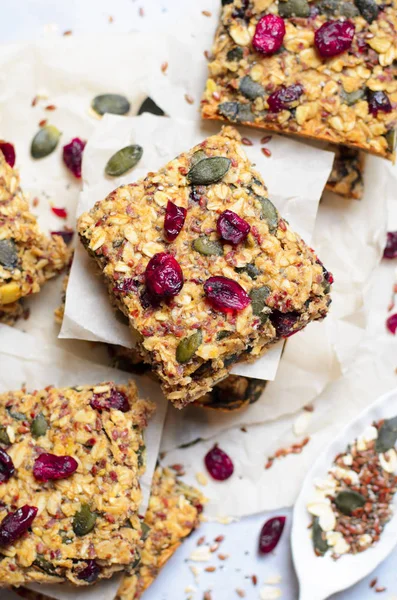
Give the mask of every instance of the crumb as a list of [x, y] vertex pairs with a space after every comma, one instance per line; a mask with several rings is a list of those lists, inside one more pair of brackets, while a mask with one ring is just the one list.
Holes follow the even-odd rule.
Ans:
[[162, 63], [161, 68], [162, 73], [164, 73], [165, 74], [168, 68], [168, 61], [167, 63], [166, 61]]
[[185, 94], [185, 99], [187, 103], [192, 104], [194, 103], [194, 99], [191, 95], [187, 94]]
[[63, 32], [63, 36], [68, 36], [72, 35], [72, 30], [67, 30]]
[[203, 10], [202, 13], [203, 15], [207, 17], [211, 17], [212, 15], [212, 13], [211, 12], [207, 10]]

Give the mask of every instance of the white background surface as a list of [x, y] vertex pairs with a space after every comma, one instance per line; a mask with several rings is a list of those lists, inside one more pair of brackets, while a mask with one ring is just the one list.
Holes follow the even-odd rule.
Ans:
[[[266, 579], [277, 573], [281, 575], [281, 582], [275, 586], [282, 590], [282, 600], [297, 600], [299, 596], [295, 577], [290, 560], [289, 539], [290, 518], [286, 530], [274, 556], [258, 557], [256, 552], [258, 533], [263, 522], [272, 515], [268, 514], [245, 519], [227, 526], [216, 523], [205, 525], [187, 541], [171, 560], [155, 583], [145, 595], [145, 600], [185, 600], [191, 596], [195, 600], [201, 600], [205, 590], [212, 590], [212, 600], [232, 600], [237, 597], [236, 588], [244, 590], [248, 600], [257, 600]], [[183, 9], [183, 0], [80, 0], [1, 0], [0, 43], [31, 40], [47, 35], [59, 35], [66, 30], [72, 30], [74, 35], [89, 32], [126, 32], [135, 30], [152, 31], [155, 19], [157, 27], [170, 32], [178, 30], [178, 15]], [[397, 551], [374, 573], [349, 590], [337, 595], [333, 599], [358, 600], [382, 599], [397, 600]], [[204, 535], [209, 543], [219, 534], [226, 535], [220, 549], [209, 563], [194, 563], [188, 560], [188, 556], [196, 547], [197, 539]], [[377, 275], [375, 285], [380, 284], [383, 296], [391, 287], [394, 267], [389, 264], [382, 266]], [[191, 31], [193, 35], [200, 20], [207, 18], [200, 13], [206, 8], [206, 0], [189, 0], [197, 2], [197, 23], [192, 23]], [[195, 565], [202, 571], [207, 566], [216, 566], [217, 570], [212, 573], [201, 572], [197, 584], [188, 565]], [[368, 584], [373, 577], [378, 577], [378, 585], [387, 586], [387, 591], [378, 595]], [[0, 600], [17, 600], [12, 592], [0, 591]], [[227, 561], [220, 561], [217, 557], [218, 552], [231, 555]], [[253, 586], [249, 577], [256, 573], [259, 585]], [[290, 510], [277, 512], [290, 517]], [[189, 586], [196, 589], [195, 593], [184, 590]], [[133, 64], [140, 57], [131, 57], [131, 69]], [[139, 15], [139, 7], [144, 8], [144, 16]], [[397, 229], [397, 219], [390, 225]], [[113, 22], [109, 24], [109, 16], [113, 16]], [[384, 299], [385, 306], [388, 301], [387, 295]]]

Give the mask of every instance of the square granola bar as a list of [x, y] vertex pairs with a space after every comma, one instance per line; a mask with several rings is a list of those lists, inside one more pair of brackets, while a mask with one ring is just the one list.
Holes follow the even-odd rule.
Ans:
[[126, 387], [107, 382], [98, 385], [56, 389], [51, 387], [30, 393], [22, 391], [0, 394], [0, 586], [18, 586], [28, 583], [55, 583], [69, 581], [78, 586], [91, 584], [139, 561], [141, 549], [141, 524], [137, 512], [142, 498], [138, 480], [145, 468], [143, 431], [153, 410], [152, 403], [138, 398], [135, 384], [131, 383]]
[[395, 34], [397, 27], [397, 13], [393, 1], [361, 0], [222, 0], [222, 12], [209, 65], [209, 77], [202, 101], [202, 114], [205, 119], [221, 119], [283, 133], [297, 135], [355, 147], [389, 159], [394, 158], [397, 118], [397, 39]]
[[28, 202], [20, 187], [18, 172], [7, 164], [3, 155], [0, 150], [0, 321], [12, 325], [23, 312], [20, 299], [31, 294], [38, 292], [43, 284], [62, 270], [69, 261], [69, 252], [61, 236], [57, 235], [50, 237], [45, 236], [40, 230], [35, 217], [30, 211]]
[[78, 229], [82, 242], [101, 268], [114, 302], [128, 318], [137, 341], [138, 350], [160, 378], [166, 396], [179, 408], [207, 393], [219, 381], [226, 377], [235, 361], [256, 359], [276, 341], [297, 331], [313, 320], [322, 318], [327, 314], [332, 277], [315, 255], [279, 214], [269, 199], [267, 190], [260, 176], [252, 167], [240, 143], [239, 133], [228, 127], [175, 159], [156, 173], [149, 173], [145, 179], [119, 188], [79, 218]]

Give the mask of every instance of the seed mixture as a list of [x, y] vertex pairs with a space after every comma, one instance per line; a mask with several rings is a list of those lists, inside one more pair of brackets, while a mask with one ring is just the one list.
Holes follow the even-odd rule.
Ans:
[[69, 258], [69, 252], [61, 236], [55, 235], [50, 238], [40, 232], [36, 219], [29, 209], [29, 204], [20, 187], [18, 172], [7, 163], [2, 152], [0, 152], [0, 322], [11, 325], [24, 313], [20, 300], [28, 295], [39, 292], [44, 283], [59, 273], [67, 265]]
[[[288, 226], [269, 199], [267, 190], [258, 173], [253, 170], [240, 143], [240, 135], [229, 127], [172, 161], [157, 173], [151, 173], [137, 183], [120, 187], [78, 219], [78, 229], [82, 242], [101, 269], [114, 303], [128, 318], [141, 355], [159, 377], [167, 398], [180, 408], [208, 393], [216, 383], [224, 379], [235, 360], [255, 360], [276, 341], [301, 329], [310, 321], [325, 318], [330, 300], [329, 292], [333, 279], [313, 252]], [[173, 204], [186, 210], [186, 217], [180, 229], [180, 218], [175, 223], [179, 232], [173, 241], [168, 241], [169, 231], [164, 229], [165, 218]]]
[[326, 479], [317, 481], [314, 496], [307, 506], [309, 513], [313, 516], [311, 529], [314, 551], [319, 557], [329, 552], [334, 560], [347, 553], [355, 554], [366, 550], [378, 541], [384, 528], [393, 515], [392, 501], [397, 488], [397, 454], [395, 449], [397, 438], [397, 417], [391, 419], [377, 421], [370, 426], [348, 447], [346, 452], [337, 455]]
[[143, 431], [154, 408], [153, 404], [138, 398], [135, 384], [131, 382], [128, 387], [106, 382], [99, 385], [57, 389], [51, 387], [30, 393], [22, 391], [0, 394], [0, 547], [2, 558], [0, 562], [0, 581], [2, 586], [19, 586], [25, 583], [59, 583], [67, 580], [78, 586], [87, 585], [132, 565], [140, 559], [141, 545], [141, 523], [137, 512], [141, 501], [139, 478], [145, 470], [145, 454]]
[[216, 33], [212, 58], [208, 66], [209, 76], [202, 101], [202, 114], [204, 118], [229, 121], [354, 147], [391, 159], [394, 155], [397, 112], [396, 42], [397, 17], [393, 0], [382, 3], [372, 0], [223, 0], [220, 24]]

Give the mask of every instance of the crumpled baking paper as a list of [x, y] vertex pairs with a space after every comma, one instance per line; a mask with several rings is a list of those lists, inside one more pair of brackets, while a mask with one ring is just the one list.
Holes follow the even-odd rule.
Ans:
[[[22, 384], [26, 385], [27, 390], [41, 389], [49, 385], [59, 387], [113, 381], [122, 384], [135, 377], [120, 371], [87, 361], [59, 348], [39, 343], [36, 338], [20, 331], [0, 324], [0, 391], [4, 392], [21, 388]], [[135, 378], [141, 397], [150, 398], [156, 405], [156, 410], [146, 429], [145, 438], [147, 449], [147, 469], [140, 481], [143, 495], [143, 500], [140, 510], [144, 514], [149, 500], [151, 483], [157, 460], [161, 435], [167, 404], [157, 383], [146, 377]], [[71, 596], [80, 600], [107, 600], [113, 598], [117, 590], [120, 577], [118, 575], [109, 582], [100, 583], [92, 589], [76, 590], [74, 586], [46, 585], [32, 586], [32, 588], [60, 600], [70, 600]]]

